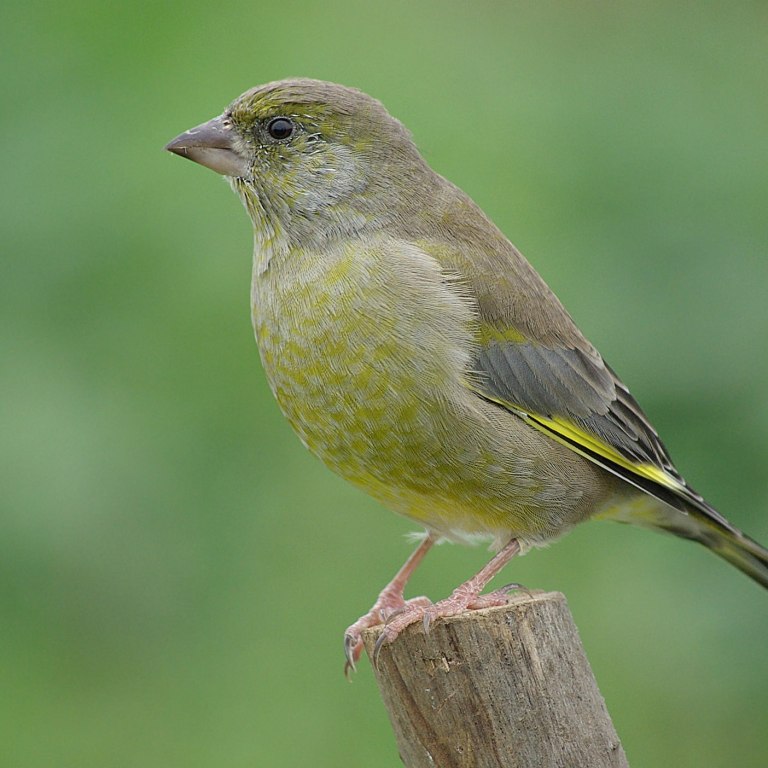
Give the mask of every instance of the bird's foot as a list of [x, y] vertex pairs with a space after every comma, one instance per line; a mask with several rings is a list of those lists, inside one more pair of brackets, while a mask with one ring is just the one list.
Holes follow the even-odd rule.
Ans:
[[370, 611], [363, 616], [346, 630], [344, 639], [345, 657], [345, 675], [349, 678], [350, 673], [355, 671], [357, 662], [361, 655], [363, 647], [362, 636], [363, 630], [383, 623], [389, 619], [397, 612], [413, 604], [431, 604], [427, 598], [421, 597], [406, 601], [403, 594], [408, 579], [434, 543], [435, 539], [432, 534], [427, 534], [388, 585], [382, 590]]
[[[468, 610], [476, 610], [507, 605], [509, 601], [510, 594], [517, 590], [529, 591], [522, 584], [516, 583], [510, 583], [498, 589], [486, 594], [478, 595], [476, 599], [472, 604], [468, 606]], [[429, 627], [425, 625], [425, 630], [428, 631]]]
[[523, 587], [515, 582], [487, 594], [479, 594], [470, 582], [460, 585], [448, 598], [435, 603], [410, 601], [398, 611], [390, 616], [376, 642], [373, 661], [376, 665], [383, 646], [392, 643], [406, 627], [421, 620], [425, 633], [429, 633], [432, 624], [436, 619], [454, 616], [466, 611], [507, 605], [510, 592]]
[[345, 631], [344, 638], [344, 649], [346, 660], [344, 671], [347, 677], [356, 670], [356, 665], [362, 653], [363, 648], [362, 633], [365, 629], [383, 624], [400, 614], [412, 610], [417, 610], [421, 607], [425, 608], [432, 605], [431, 601], [423, 596], [405, 600], [401, 592], [384, 589], [370, 610], [362, 616]]

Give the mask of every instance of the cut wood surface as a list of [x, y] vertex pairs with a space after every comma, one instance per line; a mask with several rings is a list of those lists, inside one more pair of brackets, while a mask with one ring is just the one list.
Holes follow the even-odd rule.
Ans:
[[[470, 612], [435, 622], [427, 636], [419, 623], [406, 629], [395, 642], [382, 648], [375, 675], [393, 727], [402, 762], [409, 768], [627, 768], [626, 758], [592, 673], [564, 596], [554, 592], [514, 594], [507, 606]], [[364, 641], [370, 659], [380, 629], [374, 628], [365, 632]]]

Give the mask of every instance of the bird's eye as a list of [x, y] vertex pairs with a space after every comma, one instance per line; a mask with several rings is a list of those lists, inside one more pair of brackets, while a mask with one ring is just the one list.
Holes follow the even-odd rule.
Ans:
[[294, 132], [294, 124], [290, 119], [282, 117], [278, 117], [271, 120], [267, 125], [267, 131], [272, 138], [276, 140], [284, 140], [289, 138]]

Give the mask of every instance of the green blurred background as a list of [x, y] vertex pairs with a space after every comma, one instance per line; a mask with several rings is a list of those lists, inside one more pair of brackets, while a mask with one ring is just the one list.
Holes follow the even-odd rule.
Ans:
[[[765, 3], [235, 2], [104, 3], [73, 0], [62, 4], [14, 3], [2, 11], [2, 123], [0, 333], [0, 765], [97, 767], [396, 766], [397, 752], [367, 663], [349, 686], [342, 674], [342, 632], [370, 603], [410, 550], [403, 537], [412, 527], [330, 474], [302, 448], [280, 415], [264, 381], [249, 324], [250, 226], [237, 200], [215, 174], [161, 151], [171, 137], [216, 114], [238, 93], [259, 82], [297, 74], [335, 80], [372, 92], [410, 127], [431, 165], [467, 190], [525, 252], [647, 409], [686, 476], [740, 527], [768, 542], [768, 98], [768, 7]], [[614, 524], [593, 523], [510, 566], [500, 578], [565, 592], [632, 766], [764, 766], [768, 757], [768, 597], [742, 575], [694, 545]], [[410, 592], [442, 596], [485, 561], [486, 551], [447, 546], [432, 553]]]

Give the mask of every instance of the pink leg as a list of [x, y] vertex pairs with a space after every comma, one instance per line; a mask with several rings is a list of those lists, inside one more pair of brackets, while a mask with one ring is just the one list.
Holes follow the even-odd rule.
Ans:
[[364, 629], [381, 624], [398, 611], [402, 611], [411, 606], [432, 604], [423, 596], [405, 602], [404, 589], [409, 579], [436, 540], [432, 534], [428, 534], [406, 561], [391, 581], [381, 592], [371, 609], [346, 630], [344, 640], [346, 661], [345, 674], [355, 670], [362, 651], [363, 645], [361, 636]]
[[456, 615], [468, 609], [474, 609], [506, 604], [507, 592], [519, 585], [511, 585], [486, 595], [480, 595], [483, 589], [520, 550], [519, 542], [513, 538], [475, 576], [459, 586], [449, 597], [433, 605], [407, 605], [388, 622], [377, 641], [375, 655], [376, 659], [383, 645], [393, 642], [406, 627], [422, 619], [426, 632], [435, 619]]

